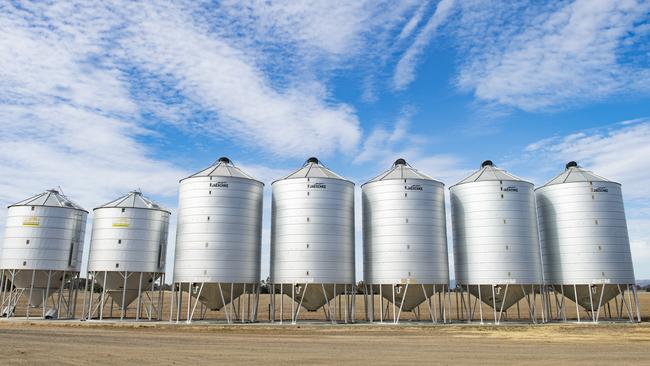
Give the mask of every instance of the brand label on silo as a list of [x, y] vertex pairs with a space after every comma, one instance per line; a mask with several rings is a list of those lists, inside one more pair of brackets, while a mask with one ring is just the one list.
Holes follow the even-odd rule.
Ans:
[[308, 188], [315, 189], [326, 189], [326, 184], [322, 183], [314, 183], [312, 184], [308, 184]]
[[606, 187], [597, 187], [592, 189], [593, 192], [608, 192], [608, 188]]
[[112, 227], [129, 227], [129, 221], [127, 217], [121, 217], [123, 218], [118, 218], [113, 220], [112, 225]]
[[214, 182], [210, 183], [210, 187], [213, 188], [227, 188], [229, 187], [229, 183], [225, 181], [220, 181], [218, 182]]
[[35, 227], [39, 227], [40, 225], [40, 218], [36, 216], [32, 216], [25, 218], [23, 221], [22, 226]]
[[406, 186], [405, 185], [405, 190], [414, 191], [423, 191], [423, 187], [421, 185], [413, 184], [414, 185]]
[[503, 191], [510, 192], [518, 192], [518, 188], [514, 186], [509, 186], [505, 188], [504, 187]]

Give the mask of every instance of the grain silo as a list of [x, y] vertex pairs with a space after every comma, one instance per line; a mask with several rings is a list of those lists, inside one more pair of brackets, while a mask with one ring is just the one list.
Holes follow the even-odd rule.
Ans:
[[536, 194], [545, 280], [546, 284], [554, 286], [556, 294], [561, 294], [561, 301], [556, 301], [557, 317], [566, 321], [566, 310], [565, 297], [576, 303], [577, 320], [580, 321], [579, 305], [587, 311], [592, 321], [598, 321], [601, 314], [612, 319], [611, 306], [600, 312], [610, 301], [614, 303], [618, 319], [625, 317], [632, 321], [636, 318], [640, 321], [635, 285], [635, 280], [621, 188], [620, 184], [609, 180], [581, 167], [574, 161], [567, 163], [563, 172], [541, 187], [536, 190]]
[[[283, 301], [284, 295], [291, 297], [291, 320], [295, 323], [303, 306], [308, 311], [315, 311], [322, 308], [328, 320], [335, 322], [338, 317], [346, 321], [353, 321], [355, 282], [354, 183], [342, 178], [325, 167], [315, 157], [308, 159], [301, 168], [272, 184], [271, 268], [270, 279], [272, 286], [272, 313], [275, 321], [277, 309], [280, 314], [280, 322], [284, 318], [285, 308]], [[279, 305], [275, 296], [279, 295]], [[341, 299], [346, 300], [343, 307]], [[340, 295], [338, 303], [336, 298]]]
[[92, 280], [90, 288], [102, 287], [97, 299], [93, 299], [93, 291], [91, 291], [85, 314], [88, 319], [112, 317], [115, 305], [119, 310], [120, 318], [124, 319], [131, 303], [137, 299], [135, 307], [135, 318], [162, 319], [162, 291], [165, 275], [165, 260], [168, 237], [170, 212], [143, 195], [140, 191], [133, 191], [94, 209], [92, 233], [89, 253], [88, 270], [89, 276]]
[[531, 321], [536, 321], [537, 296], [542, 290], [542, 274], [533, 184], [525, 181], [495, 166], [490, 160], [483, 162], [480, 169], [450, 188], [456, 281], [461, 292], [461, 301], [464, 314], [470, 322], [475, 316], [475, 307], [471, 302], [470, 293], [479, 300], [479, 317], [483, 322], [483, 302], [492, 308], [495, 324], [501, 320], [504, 312], [516, 303], [519, 314], [519, 301], [525, 299], [529, 309], [528, 314]]
[[[227, 321], [255, 321], [259, 296], [263, 194], [264, 184], [238, 168], [227, 157], [222, 157], [209, 167], [180, 181], [178, 222], [174, 269], [175, 309], [177, 322], [183, 314], [189, 322], [193, 318], [198, 304], [200, 303], [199, 313], [202, 319], [206, 309], [215, 311], [223, 309]], [[187, 308], [182, 308], [184, 291], [192, 294], [187, 303]], [[247, 295], [246, 302], [242, 301], [243, 294]]]
[[[364, 269], [365, 298], [371, 300], [366, 302], [366, 312], [370, 321], [384, 321], [384, 299], [392, 303], [392, 322], [398, 322], [402, 313], [414, 311], [419, 319], [419, 305], [426, 301], [430, 320], [436, 322], [445, 320], [445, 301], [448, 290], [449, 280], [444, 189], [444, 184], [435, 180], [410, 166], [404, 159], [397, 159], [390, 169], [362, 185], [363, 225]], [[375, 295], [380, 295], [379, 316], [375, 314]]]
[[77, 293], [77, 287], [83, 249], [87, 212], [57, 190], [52, 189], [12, 205], [8, 208], [4, 242], [0, 260], [2, 300], [2, 315], [9, 317], [15, 314], [16, 304], [25, 296], [28, 304], [25, 315], [30, 317], [30, 308], [41, 307], [42, 318], [74, 318]]

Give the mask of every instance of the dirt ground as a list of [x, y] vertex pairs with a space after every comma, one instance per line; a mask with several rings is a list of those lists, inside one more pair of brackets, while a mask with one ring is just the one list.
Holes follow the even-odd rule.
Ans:
[[[101, 365], [150, 364], [165, 365], [172, 364], [201, 365], [222, 364], [237, 365], [260, 364], [371, 364], [376, 365], [415, 364], [590, 364], [650, 364], [650, 293], [640, 293], [641, 312], [645, 323], [635, 324], [602, 322], [598, 324], [552, 324], [540, 326], [505, 323], [498, 326], [457, 324], [446, 325], [406, 322], [398, 326], [383, 324], [328, 325], [311, 322], [294, 325], [272, 325], [264, 322], [245, 325], [226, 325], [203, 322], [172, 324], [166, 321], [160, 322], [121, 323], [117, 321], [97, 322], [28, 320], [17, 318], [0, 320], [0, 365], [68, 365], [91, 364]], [[360, 301], [357, 312], [362, 312], [363, 305]], [[260, 305], [260, 321], [265, 318]]]

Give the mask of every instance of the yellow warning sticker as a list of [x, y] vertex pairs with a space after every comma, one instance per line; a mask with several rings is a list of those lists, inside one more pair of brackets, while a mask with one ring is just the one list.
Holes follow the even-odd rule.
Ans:
[[128, 218], [124, 217], [124, 218], [115, 219], [112, 224], [112, 227], [129, 227], [129, 223]]
[[39, 227], [40, 225], [40, 218], [36, 216], [32, 216], [24, 219], [22, 224], [23, 226], [34, 227]]

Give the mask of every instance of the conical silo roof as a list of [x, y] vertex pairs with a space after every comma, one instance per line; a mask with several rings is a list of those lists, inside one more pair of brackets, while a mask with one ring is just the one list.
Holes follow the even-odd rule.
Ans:
[[454, 185], [458, 185], [466, 183], [486, 181], [518, 181], [530, 183], [502, 169], [498, 168], [494, 165], [492, 161], [486, 160], [481, 164], [481, 168], [464, 179]]
[[399, 179], [416, 179], [440, 182], [423, 173], [414, 168], [405, 161], [405, 159], [400, 158], [395, 161], [390, 169], [384, 172], [365, 183], [363, 185], [370, 183], [381, 181]]
[[18, 206], [34, 206], [55, 207], [68, 208], [80, 210], [87, 212], [86, 210], [77, 204], [55, 189], [49, 189], [44, 192], [9, 206], [9, 207]]
[[554, 178], [539, 188], [557, 184], [567, 183], [582, 182], [606, 182], [620, 184], [605, 178], [596, 174], [591, 171], [584, 169], [578, 165], [575, 161], [570, 161], [572, 162], [567, 163], [564, 171]]
[[263, 184], [263, 183], [250, 175], [246, 173], [239, 168], [235, 166], [229, 158], [225, 157], [221, 157], [214, 163], [209, 167], [200, 171], [181, 180], [197, 177], [230, 177], [248, 179], [257, 181]]
[[139, 191], [132, 191], [127, 194], [107, 203], [95, 208], [95, 210], [102, 208], [133, 208], [150, 209], [163, 211], [170, 212], [152, 200], [145, 196]]
[[327, 168], [315, 157], [311, 157], [304, 163], [302, 167], [288, 175], [275, 181], [290, 179], [311, 178], [327, 178], [343, 180], [348, 181], [348, 180], [344, 178], [333, 172]]

